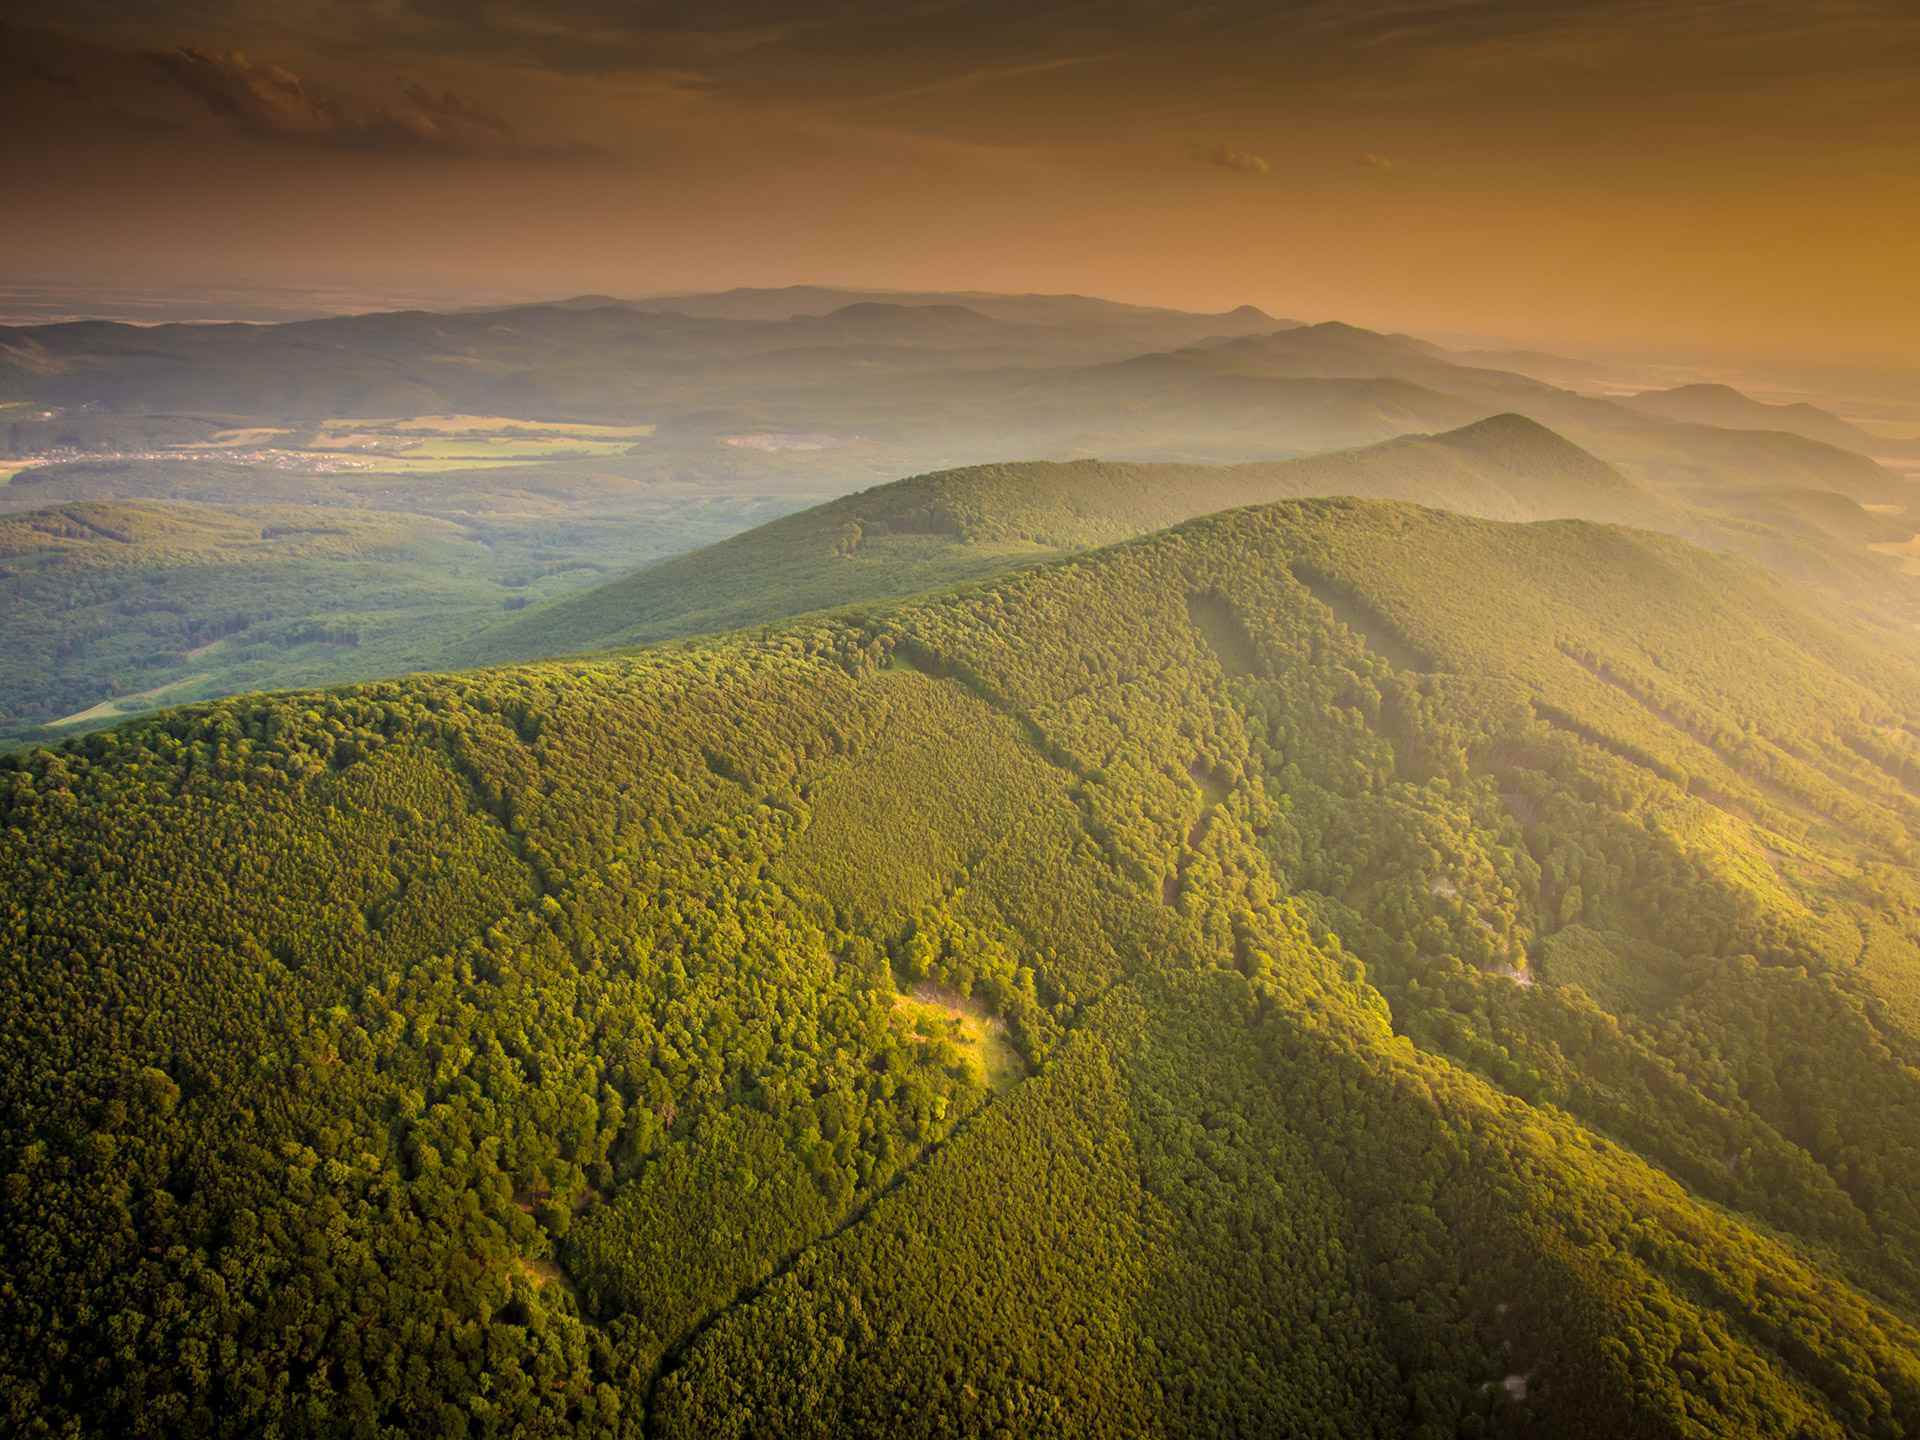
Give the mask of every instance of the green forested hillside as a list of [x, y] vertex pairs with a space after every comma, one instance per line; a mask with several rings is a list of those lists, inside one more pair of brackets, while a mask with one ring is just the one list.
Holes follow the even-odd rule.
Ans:
[[1505, 414], [1437, 435], [1410, 435], [1361, 449], [1264, 464], [1221, 466], [1074, 461], [978, 466], [910, 478], [837, 499], [502, 621], [447, 652], [453, 664], [483, 664], [629, 645], [774, 621], [815, 610], [916, 593], [1107, 544], [1225, 508], [1286, 498], [1341, 496], [1412, 501], [1502, 521], [1575, 518], [1645, 526], [1758, 560], [1772, 570], [1846, 602], [1884, 627], [1903, 630], [1920, 619], [1920, 592], [1893, 558], [1870, 549], [1910, 535], [1895, 516], [1871, 511], [1845, 495], [1796, 489], [1656, 495], [1524, 415]]
[[1503, 415], [1437, 436], [1408, 436], [1359, 450], [1276, 463], [1218, 466], [1073, 461], [980, 466], [920, 476], [847, 496], [689, 554], [670, 558], [486, 634], [457, 657], [469, 663], [529, 658], [731, 628], [877, 597], [895, 597], [1116, 541], [1229, 507], [1293, 497], [1346, 494], [1417, 501], [1493, 518], [1520, 520], [1567, 516], [1653, 523], [1673, 513], [1595, 458], [1520, 415]]
[[1574, 522], [1514, 526], [1391, 504], [1313, 500], [1242, 510], [943, 597], [668, 651], [207, 704], [0, 762], [0, 1177], [0, 1414], [16, 1434], [1201, 1434], [1907, 1436], [1920, 1418], [1920, 671], [1749, 566], [1647, 535]]

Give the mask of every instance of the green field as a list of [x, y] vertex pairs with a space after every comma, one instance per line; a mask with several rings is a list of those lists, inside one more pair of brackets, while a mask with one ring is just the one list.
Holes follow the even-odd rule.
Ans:
[[343, 431], [405, 435], [429, 434], [467, 436], [483, 436], [505, 431], [515, 434], [549, 434], [586, 440], [614, 441], [643, 439], [655, 433], [655, 425], [614, 425], [532, 420], [501, 416], [451, 415], [426, 415], [380, 420], [338, 418], [326, 420], [318, 427], [324, 434]]
[[326, 454], [349, 453], [365, 455], [385, 468], [401, 472], [432, 468], [466, 468], [495, 463], [521, 463], [618, 455], [655, 433], [652, 425], [620, 426], [520, 420], [498, 416], [432, 415], [383, 420], [335, 419], [324, 422], [307, 435], [305, 448]]

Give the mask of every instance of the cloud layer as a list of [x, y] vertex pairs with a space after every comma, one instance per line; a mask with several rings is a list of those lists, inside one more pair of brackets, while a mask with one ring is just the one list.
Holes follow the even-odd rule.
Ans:
[[52, 31], [0, 33], [0, 182], [15, 212], [0, 230], [0, 260], [17, 275], [91, 255], [109, 274], [175, 253], [310, 283], [301, 267], [346, 265], [395, 289], [437, 282], [456, 259], [483, 279], [551, 274], [553, 289], [643, 289], [799, 279], [1113, 290], [1212, 309], [1250, 300], [1267, 308], [1477, 330], [1564, 314], [1575, 328], [1894, 349], [1920, 330], [1910, 247], [1920, 224], [1920, 9], [1910, 0], [915, 0], [905, 5], [749, 0], [669, 5], [589, 0], [67, 0]]
[[358, 150], [501, 158], [585, 157], [598, 151], [587, 142], [531, 140], [495, 110], [452, 89], [377, 71], [358, 89], [313, 80], [286, 62], [252, 57], [244, 51], [187, 45], [136, 50], [70, 41], [58, 35], [0, 29], [9, 61], [0, 63], [0, 119], [17, 132], [81, 134], [119, 132], [186, 145], [197, 136]]

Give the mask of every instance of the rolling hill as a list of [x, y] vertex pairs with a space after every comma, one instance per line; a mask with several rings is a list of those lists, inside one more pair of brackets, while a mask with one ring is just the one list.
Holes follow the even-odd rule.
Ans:
[[1343, 496], [1412, 501], [1497, 520], [1580, 518], [1653, 527], [1714, 548], [1750, 556], [1792, 578], [1842, 598], [1891, 627], [1920, 619], [1920, 594], [1894, 561], [1870, 547], [1906, 539], [1912, 528], [1842, 496], [1795, 489], [1709, 494], [1705, 505], [1658, 497], [1583, 450], [1527, 418], [1509, 413], [1431, 436], [1405, 436], [1366, 448], [1268, 464], [1210, 466], [1083, 461], [971, 467], [903, 480], [835, 500], [637, 571], [495, 626], [447, 655], [452, 664], [495, 663], [635, 644], [774, 621], [811, 610], [902, 596], [1136, 536], [1200, 514], [1288, 497]]
[[1843, 493], [1863, 502], [1904, 504], [1910, 495], [1910, 483], [1877, 464], [1855, 446], [1792, 431], [1790, 427], [1722, 423], [1751, 418], [1751, 411], [1737, 408], [1714, 421], [1688, 412], [1693, 405], [1646, 406], [1583, 394], [1513, 372], [1466, 363], [1470, 358], [1407, 336], [1379, 334], [1335, 321], [1262, 336], [1246, 336], [1185, 348], [1161, 359], [1161, 364], [1208, 376], [1298, 381], [1303, 378], [1397, 380], [1451, 398], [1484, 414], [1513, 410], [1554, 429], [1651, 487], [1702, 492], [1717, 486], [1739, 489], [1791, 486]]
[[1207, 316], [1088, 303], [1061, 308], [995, 304], [992, 297], [878, 297], [849, 292], [819, 311], [695, 306], [693, 314], [586, 296], [582, 301], [449, 313], [406, 311], [264, 325], [177, 324], [142, 326], [95, 321], [0, 329], [0, 397], [64, 410], [307, 419], [440, 413], [506, 414], [530, 418], [652, 420], [687, 408], [682, 392], [690, 371], [699, 372], [702, 392], [750, 400], [753, 390], [725, 388], [728, 373], [745, 386], [776, 380], [813, 387], [886, 359], [950, 365], [958, 355], [974, 366], [1086, 363], [1230, 332], [1279, 324], [1253, 311]]
[[1340, 494], [1413, 500], [1510, 520], [1575, 515], [1616, 520], [1647, 519], [1660, 507], [1593, 457], [1519, 416], [1502, 416], [1435, 437], [1405, 437], [1363, 450], [1265, 465], [1185, 466], [1086, 461], [985, 466], [916, 477], [857, 493], [651, 566], [489, 632], [455, 657], [465, 664], [530, 658], [735, 628], [852, 602], [900, 596], [1140, 535], [1197, 515], [1287, 497]]
[[[809, 287], [633, 302], [604, 297], [450, 313], [401, 312], [272, 325], [49, 325], [0, 332], [0, 511], [54, 511], [76, 504], [314, 506], [353, 512], [351, 526], [460, 537], [452, 544], [389, 546], [362, 572], [333, 562], [272, 573], [286, 547], [207, 551], [193, 567], [132, 545], [69, 606], [55, 594], [77, 556], [45, 556], [0, 575], [0, 643], [21, 662], [0, 670], [0, 744], [137, 707], [267, 685], [331, 682], [714, 628], [967, 578], [1149, 530], [1223, 506], [1318, 492], [1408, 499], [1507, 520], [1571, 515], [1641, 524], [1745, 554], [1860, 605], [1897, 630], [1920, 618], [1892, 518], [1905, 513], [1912, 485], [1864, 454], [1800, 435], [1674, 419], [1479, 363], [1487, 358], [1339, 323], [1296, 325], [1248, 309], [1191, 315], [1077, 297], [867, 292]], [[822, 565], [841, 541], [717, 570], [623, 613], [587, 596], [600, 580], [814, 502], [904, 476], [1007, 469], [1010, 457], [1080, 464], [1038, 482], [1038, 495], [1077, 483], [1116, 486], [1107, 524], [1087, 526], [1101, 500], [1071, 501], [1077, 538], [1035, 514], [1030, 535], [952, 542], [885, 517], [840, 564]], [[1420, 440], [1516, 413], [1599, 457], [1632, 492], [1561, 494], [1495, 459]], [[1260, 467], [1375, 445], [1381, 453], [1263, 477]], [[290, 635], [360, 636], [360, 644], [281, 644]], [[1194, 474], [1200, 464], [1250, 466], [1228, 479]], [[542, 605], [571, 595], [581, 601], [548, 623]]]
[[1249, 304], [1215, 314], [1195, 313], [1071, 294], [1007, 294], [971, 291], [893, 291], [798, 285], [774, 288], [740, 288], [727, 291], [659, 297], [618, 302], [640, 310], [733, 320], [778, 321], [826, 314], [863, 304], [915, 307], [960, 307], [1009, 323], [1027, 326], [1126, 333], [1132, 343], [1173, 345], [1216, 335], [1266, 333], [1301, 323], [1273, 317]]
[[[1895, 1437], [1920, 1416], [1920, 741], [1920, 668], [1754, 567], [1650, 534], [1573, 521], [1512, 525], [1395, 503], [1311, 500], [1246, 507], [941, 597], [665, 651], [216, 702], [0, 761], [0, 1255], [0, 1411], [19, 1432], [229, 1434], [361, 1431], [660, 1436], [1003, 1433]], [[986, 502], [1025, 475], [949, 479], [940, 515], [984, 538], [1051, 534]]]
[[1806, 403], [1770, 404], [1753, 399], [1732, 387], [1720, 384], [1701, 383], [1625, 396], [1620, 403], [1638, 411], [1680, 421], [1732, 429], [1784, 432], [1862, 454], [1886, 453], [1891, 444], [1820, 408]]

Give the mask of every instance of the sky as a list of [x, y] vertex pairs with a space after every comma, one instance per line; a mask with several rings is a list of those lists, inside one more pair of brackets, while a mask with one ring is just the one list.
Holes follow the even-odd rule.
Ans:
[[1920, 322], [1920, 2], [1892, 0], [995, 0], [805, 5], [769, 0], [658, 4], [597, 0], [67, 0], [58, 8], [0, 0], [0, 279], [114, 287], [284, 286], [462, 296], [632, 295], [804, 281], [895, 288], [1075, 291], [1206, 310], [1253, 303], [1277, 315], [1548, 344], [1910, 361]]

